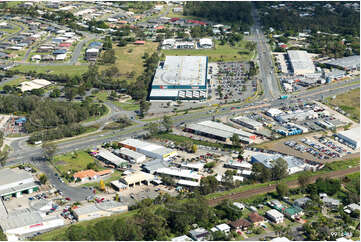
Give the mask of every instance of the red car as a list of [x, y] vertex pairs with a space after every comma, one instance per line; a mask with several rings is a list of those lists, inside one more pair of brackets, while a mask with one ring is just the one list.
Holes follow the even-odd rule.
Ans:
[[64, 199], [68, 201], [72, 200], [68, 197], [66, 198]]

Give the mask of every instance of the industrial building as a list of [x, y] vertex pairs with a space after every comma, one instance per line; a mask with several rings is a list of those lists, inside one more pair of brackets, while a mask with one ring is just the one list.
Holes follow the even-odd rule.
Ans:
[[176, 151], [165, 147], [160, 145], [150, 143], [139, 140], [133, 139], [127, 139], [118, 143], [120, 144], [120, 145], [131, 150], [141, 153], [149, 157], [156, 159], [168, 160], [170, 158], [178, 154], [177, 153]]
[[78, 221], [84, 221], [93, 219], [101, 217], [108, 216], [118, 213], [125, 212], [128, 210], [128, 206], [122, 203], [114, 201], [105, 201], [103, 202], [94, 204], [82, 207], [79, 207], [75, 209], [73, 209], [73, 213], [75, 217]]
[[153, 160], [142, 164], [142, 169], [146, 172], [151, 173], [149, 174], [154, 174], [154, 172], [158, 169], [162, 168], [169, 167], [169, 164], [161, 159], [155, 159]]
[[15, 197], [21, 197], [23, 193], [28, 194], [38, 191], [39, 187], [35, 182], [33, 176], [29, 173], [23, 170], [17, 169], [13, 169], [5, 168], [0, 170], [0, 198]]
[[252, 134], [243, 130], [234, 128], [225, 124], [212, 121], [205, 121], [197, 123], [188, 125], [184, 128], [184, 131], [193, 133], [199, 135], [215, 139], [225, 142], [230, 142], [230, 140], [234, 134], [238, 135], [241, 142], [244, 143], [248, 144], [253, 143], [254, 138], [255, 140], [255, 135]]
[[29, 236], [38, 233], [48, 231], [55, 228], [59, 227], [64, 226], [64, 219], [59, 216], [48, 216], [42, 217], [40, 213], [35, 211], [27, 210], [22, 210], [14, 213], [10, 213], [6, 216], [1, 217], [0, 222], [0, 226], [4, 233], [9, 237], [14, 236], [18, 238]]
[[353, 55], [355, 56], [351, 56], [340, 58], [335, 59], [323, 62], [323, 64], [325, 64], [330, 67], [333, 67], [340, 68], [347, 71], [355, 70], [359, 70], [360, 68], [360, 56], [358, 55]]
[[109, 164], [113, 165], [118, 168], [125, 167], [129, 164], [129, 162], [117, 156], [111, 152], [105, 149], [100, 149], [98, 153], [97, 152], [97, 157], [98, 159], [103, 161], [107, 164]]
[[313, 119], [318, 118], [318, 113], [312, 110], [304, 110], [306, 111], [301, 110], [297, 110], [292, 112], [291, 112], [275, 116], [274, 118], [279, 122], [282, 123], [286, 123], [292, 121], [304, 121], [308, 119]]
[[281, 158], [287, 162], [288, 166], [288, 174], [290, 175], [298, 172], [303, 171], [307, 168], [307, 164], [301, 160], [295, 157], [291, 156], [284, 156], [277, 154], [272, 154], [258, 153], [260, 154], [255, 154], [251, 156], [251, 163], [253, 164], [258, 162], [265, 166], [267, 168], [272, 168], [273, 166], [274, 161], [278, 159], [279, 158]]
[[200, 48], [212, 48], [213, 46], [213, 42], [211, 38], [201, 38], [200, 40], [199, 38], [199, 42], [198, 44]]
[[119, 179], [119, 181], [126, 185], [128, 187], [133, 187], [137, 185], [145, 184], [148, 185], [153, 179], [154, 181], [154, 175], [140, 171], [133, 173]]
[[265, 114], [271, 117], [275, 117], [279, 115], [283, 114], [283, 111], [280, 110], [275, 108], [270, 108], [272, 109], [267, 110]]
[[136, 163], [140, 163], [145, 161], [146, 160], [146, 156], [145, 155], [134, 151], [123, 147], [124, 148], [119, 149], [114, 151], [115, 154], [122, 158], [126, 159], [131, 162]]
[[313, 73], [315, 72], [315, 67], [313, 62], [309, 55], [306, 51], [298, 50], [289, 50], [288, 52], [287, 50], [289, 60], [292, 68], [293, 75], [303, 75]]
[[262, 128], [263, 124], [247, 117], [243, 116], [239, 116], [239, 117], [232, 118], [231, 120], [236, 123], [253, 130], [260, 130], [258, 129]]
[[205, 100], [207, 97], [207, 85], [208, 81], [207, 77], [208, 61], [208, 56], [166, 56], [165, 61], [160, 63], [156, 71], [153, 81], [149, 97], [151, 101], [160, 100], [160, 101], [179, 100]]
[[253, 165], [247, 162], [242, 162], [231, 160], [229, 160], [228, 163], [224, 163], [224, 167], [226, 168], [230, 168], [240, 170], [252, 170]]
[[336, 134], [336, 138], [337, 136], [339, 140], [339, 142], [344, 143], [353, 148], [354, 149], [356, 149], [360, 147], [360, 126], [358, 126], [358, 127], [350, 129], [351, 130], [342, 131]]
[[202, 176], [193, 171], [189, 170], [174, 168], [161, 168], [155, 171], [156, 176], [157, 175], [164, 175], [169, 176], [176, 179], [186, 180], [199, 182]]
[[36, 80], [22, 82], [20, 85], [20, 88], [22, 92], [34, 90], [34, 89], [38, 89], [46, 87], [52, 84], [50, 81], [43, 79], [34, 79]]

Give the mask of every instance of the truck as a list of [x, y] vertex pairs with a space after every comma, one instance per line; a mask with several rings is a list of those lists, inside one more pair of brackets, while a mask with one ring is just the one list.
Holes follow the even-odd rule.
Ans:
[[287, 99], [288, 97], [288, 95], [284, 95], [279, 97], [281, 98], [279, 99]]

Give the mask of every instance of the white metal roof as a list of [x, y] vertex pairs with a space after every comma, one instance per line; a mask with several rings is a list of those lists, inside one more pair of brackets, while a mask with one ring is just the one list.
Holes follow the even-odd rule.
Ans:
[[161, 168], [156, 170], [157, 173], [162, 174], [168, 175], [181, 177], [186, 178], [199, 180], [201, 177], [201, 175], [197, 174], [197, 173], [190, 170], [181, 169], [175, 168]]
[[360, 126], [353, 128], [348, 130], [339, 132], [338, 134], [342, 135], [343, 136], [348, 138], [357, 142], [360, 142]]
[[198, 187], [201, 185], [199, 184], [201, 183], [192, 181], [180, 179], [177, 183], [178, 185], [183, 186], [181, 185], [186, 186]]
[[100, 149], [98, 155], [99, 156], [115, 165], [120, 166], [122, 164], [127, 163], [129, 162], [115, 155], [111, 152], [107, 150], [103, 149]]
[[130, 157], [134, 159], [145, 158], [145, 155], [134, 151], [123, 147], [123, 148], [120, 149], [120, 153]]
[[298, 50], [290, 50], [287, 52], [292, 66], [295, 73], [300, 73], [298, 72], [307, 73], [312, 73], [315, 71], [315, 67], [309, 55], [306, 51]]
[[166, 56], [163, 68], [157, 68], [155, 76], [153, 80], [153, 85], [189, 85], [193, 86], [206, 85], [206, 79], [205, 81], [206, 74], [207, 56]]

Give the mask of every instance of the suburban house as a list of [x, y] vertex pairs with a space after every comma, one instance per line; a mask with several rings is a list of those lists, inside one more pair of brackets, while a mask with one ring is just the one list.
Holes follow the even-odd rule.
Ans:
[[293, 204], [295, 206], [297, 206], [303, 208], [306, 206], [307, 202], [311, 201], [311, 199], [307, 197], [303, 197], [303, 198], [296, 199]]
[[263, 216], [262, 216], [255, 212], [251, 213], [250, 213], [248, 217], [249, 221], [254, 225], [257, 226], [265, 221]]
[[237, 220], [236, 220], [229, 223], [229, 225], [233, 228], [237, 230], [240, 230], [245, 231], [253, 225], [247, 220], [242, 218]]
[[266, 217], [267, 217], [275, 223], [277, 224], [279, 223], [283, 223], [284, 219], [284, 215], [275, 209], [272, 209], [266, 212]]
[[189, 230], [189, 234], [192, 239], [196, 241], [205, 241], [209, 239], [210, 235], [210, 233], [205, 229], [201, 227], [190, 231]]
[[74, 175], [73, 176], [75, 180], [79, 180], [82, 182], [91, 180], [95, 180], [102, 177], [110, 174], [113, 173], [113, 170], [105, 170], [97, 172], [91, 169], [87, 170], [81, 171], [74, 173]]
[[230, 232], [230, 226], [224, 223], [222, 224], [216, 225], [215, 227], [211, 228], [211, 231], [214, 232], [220, 231], [221, 232], [227, 234]]
[[283, 213], [284, 211], [285, 216], [291, 219], [295, 220], [300, 218], [304, 214], [301, 208], [296, 206], [292, 207], [289, 207], [285, 209], [284, 209]]

